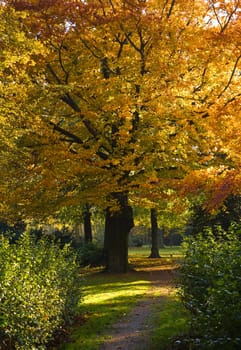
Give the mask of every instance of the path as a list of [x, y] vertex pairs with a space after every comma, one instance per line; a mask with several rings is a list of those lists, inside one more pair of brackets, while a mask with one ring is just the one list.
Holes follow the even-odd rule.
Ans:
[[160, 305], [171, 292], [173, 290], [172, 279], [173, 279], [171, 266], [165, 266], [167, 267], [160, 266], [153, 269], [153, 267], [149, 269], [147, 268], [140, 271], [144, 278], [151, 281], [152, 285], [145, 298], [141, 300], [137, 306], [133, 309], [129, 315], [123, 318], [117, 323], [113, 325], [108, 338], [105, 343], [99, 350], [150, 350], [149, 341], [152, 331], [152, 327], [148, 321], [156, 305]]

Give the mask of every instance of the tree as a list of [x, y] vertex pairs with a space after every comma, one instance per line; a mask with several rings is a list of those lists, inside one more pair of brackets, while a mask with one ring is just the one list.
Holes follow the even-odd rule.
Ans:
[[160, 258], [159, 251], [159, 245], [158, 228], [157, 213], [156, 209], [152, 208], [151, 211], [151, 242], [152, 242], [150, 258]]
[[91, 216], [90, 206], [86, 204], [84, 212], [84, 231], [85, 243], [93, 242], [92, 241], [93, 238], [92, 235]]
[[203, 95], [203, 105], [207, 104], [206, 113], [206, 117], [209, 128], [209, 135], [212, 134], [217, 143], [214, 157], [207, 153], [207, 162], [204, 162], [204, 167], [209, 163], [208, 171], [204, 168], [189, 174], [181, 185], [185, 193], [192, 193], [196, 194], [205, 193], [206, 199], [206, 209], [209, 211], [216, 211], [231, 194], [240, 196], [240, 133], [238, 132], [240, 121], [240, 69], [241, 65], [240, 36], [240, 5], [239, 1], [220, 1], [218, 2], [209, 0], [209, 8], [210, 24], [216, 44], [212, 46], [213, 50], [213, 55], [216, 55], [216, 60], [212, 54], [207, 57], [207, 64], [203, 71], [203, 78], [197, 88], [200, 92], [205, 91], [204, 85], [211, 87], [208, 82], [212, 73], [214, 79], [220, 80], [224, 83], [214, 85], [210, 88], [210, 92]]
[[192, 212], [189, 223], [192, 227], [192, 234], [196, 234], [204, 232], [205, 228], [212, 228], [212, 231], [215, 235], [216, 231], [220, 231], [220, 226], [226, 233], [232, 224], [240, 224], [241, 214], [241, 196], [229, 195], [225, 200], [217, 212], [209, 213], [201, 203], [193, 205]]
[[[221, 107], [229, 108], [236, 92], [229, 93], [230, 82], [236, 70], [235, 55], [231, 50], [232, 46], [223, 35], [235, 21], [235, 3], [227, 7], [227, 14], [221, 16], [215, 2], [201, 1], [100, 1], [96, 0], [83, 2], [51, 0], [42, 2], [30, 1], [8, 1], [20, 12], [24, 10], [24, 25], [29, 37], [46, 48], [44, 59], [36, 59], [36, 70], [29, 72], [33, 87], [24, 106], [24, 113], [19, 122], [21, 132], [14, 141], [13, 153], [22, 154], [22, 159], [18, 159], [19, 168], [27, 177], [20, 181], [11, 172], [11, 181], [14, 186], [14, 196], [5, 197], [5, 202], [17, 202], [17, 209], [23, 215], [42, 215], [58, 211], [62, 206], [94, 204], [106, 209], [106, 222], [105, 243], [108, 259], [108, 270], [115, 272], [125, 272], [128, 266], [127, 253], [127, 237], [133, 221], [131, 209], [128, 202], [130, 195], [137, 198], [140, 191], [147, 197], [162, 197], [165, 190], [173, 186], [194, 169], [208, 168], [212, 165], [223, 163], [226, 152], [222, 145], [222, 137], [218, 137], [213, 127]], [[12, 123], [16, 126], [16, 117], [12, 116]], [[223, 60], [217, 59], [221, 52]]]
[[180, 197], [178, 197], [176, 192], [170, 190], [163, 193], [163, 198], [157, 202], [147, 203], [145, 200], [147, 206], [154, 205], [149, 209], [150, 214], [151, 228], [151, 251], [150, 258], [159, 258], [159, 248], [164, 248], [164, 235], [167, 229], [175, 229], [178, 227], [184, 227], [188, 219], [189, 215], [189, 205], [188, 201]]
[[[26, 106], [29, 101], [29, 95], [31, 95], [35, 86], [32, 80], [32, 75], [35, 71], [36, 57], [40, 63], [44, 56], [44, 46], [39, 42], [27, 36], [24, 30], [22, 21], [24, 17], [24, 14], [17, 13], [14, 9], [7, 6], [1, 2], [0, 9], [0, 57], [1, 61], [0, 70], [0, 165], [1, 174], [0, 189], [1, 200], [0, 209], [0, 215], [3, 220], [7, 220], [7, 214], [8, 208], [4, 200], [11, 192], [15, 194], [14, 181], [15, 177], [24, 182], [28, 173], [28, 164], [27, 160], [29, 156], [24, 149], [16, 147], [17, 140], [25, 133], [24, 127], [28, 133], [28, 119], [26, 115]], [[15, 223], [22, 219], [16, 213], [14, 219]], [[38, 68], [36, 74], [40, 74]], [[21, 163], [21, 167], [17, 166]]]
[[79, 224], [83, 223], [84, 235], [84, 242], [87, 243], [92, 242], [93, 237], [92, 236], [92, 230], [91, 217], [92, 215], [91, 210], [91, 206], [87, 204], [84, 206], [71, 206], [63, 207], [58, 214], [57, 217], [61, 222], [69, 224], [73, 226], [79, 225]]

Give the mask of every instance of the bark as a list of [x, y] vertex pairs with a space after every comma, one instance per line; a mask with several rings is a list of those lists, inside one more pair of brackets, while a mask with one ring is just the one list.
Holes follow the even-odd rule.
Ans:
[[149, 257], [150, 258], [160, 258], [159, 251], [159, 243], [158, 230], [157, 213], [156, 209], [152, 208], [151, 211], [151, 240], [152, 244], [151, 249], [151, 253]]
[[160, 236], [159, 247], [161, 248], [165, 248], [164, 241], [165, 227], [163, 227], [163, 228], [159, 230], [160, 234], [160, 235], [159, 238]]
[[118, 201], [119, 207], [119, 211], [112, 212], [108, 207], [106, 211], [105, 230], [105, 236], [104, 247], [106, 255], [106, 265], [107, 271], [114, 273], [126, 273], [128, 270], [128, 236], [131, 229], [134, 225], [132, 208], [128, 204], [128, 197], [127, 193], [113, 193], [112, 196], [114, 198]]
[[85, 243], [93, 242], [92, 241], [92, 234], [91, 217], [90, 206], [88, 205], [85, 206], [84, 215], [84, 239]]

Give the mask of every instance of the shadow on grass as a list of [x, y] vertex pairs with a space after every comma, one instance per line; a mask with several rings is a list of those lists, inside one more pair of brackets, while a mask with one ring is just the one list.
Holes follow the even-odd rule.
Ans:
[[[141, 258], [140, 260], [130, 259], [130, 262], [133, 269], [127, 274], [114, 274], [104, 273], [102, 268], [94, 269], [85, 269], [81, 271], [83, 278], [83, 297], [80, 303], [80, 311], [81, 319], [85, 321], [80, 325], [73, 325], [71, 332], [71, 341], [57, 348], [64, 350], [98, 350], [101, 345], [108, 336], [106, 336], [112, 325], [129, 313], [131, 309], [137, 305], [138, 301], [144, 298], [152, 286], [156, 279], [163, 281], [163, 286], [170, 283], [172, 276], [170, 274], [173, 267], [173, 261], [168, 261], [161, 259], [147, 259]], [[159, 295], [152, 298], [161, 296]]]
[[100, 345], [104, 341], [105, 337], [103, 334], [107, 331], [110, 326], [120, 318], [126, 315], [137, 303], [139, 299], [143, 297], [150, 287], [151, 285], [150, 281], [139, 279], [137, 273], [132, 273], [117, 275], [112, 275], [100, 272], [85, 277], [83, 288], [83, 298], [80, 304], [80, 313], [85, 317], [85, 323], [80, 326], [82, 327], [73, 327], [72, 331], [71, 342], [60, 347], [60, 349], [71, 350], [97, 350]]
[[178, 338], [188, 333], [189, 329], [189, 320], [190, 316], [188, 312], [183, 305], [177, 296], [173, 295], [166, 298], [165, 302], [158, 307], [153, 310], [152, 316], [150, 320], [151, 323], [156, 325], [153, 332], [151, 340], [150, 350], [169, 350], [180, 349], [179, 345], [175, 343], [175, 339], [178, 335]]

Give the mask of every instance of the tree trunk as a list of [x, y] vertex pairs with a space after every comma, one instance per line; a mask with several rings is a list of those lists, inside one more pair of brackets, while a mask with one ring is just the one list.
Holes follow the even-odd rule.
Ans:
[[151, 245], [152, 243], [151, 249], [151, 253], [149, 257], [150, 258], [160, 258], [159, 251], [159, 245], [158, 232], [157, 213], [156, 209], [152, 208], [151, 211]]
[[106, 265], [107, 271], [115, 273], [126, 273], [128, 270], [128, 235], [130, 230], [134, 225], [132, 208], [128, 204], [128, 197], [127, 193], [113, 193], [112, 196], [115, 200], [116, 199], [119, 205], [119, 211], [112, 212], [108, 207], [106, 211], [105, 230], [105, 234], [104, 247], [106, 255]]
[[93, 242], [92, 241], [92, 234], [91, 217], [90, 206], [88, 204], [85, 206], [84, 215], [84, 239], [85, 243]]
[[165, 248], [164, 241], [165, 227], [164, 227], [159, 231], [160, 233], [160, 238], [159, 247], [161, 248]]

